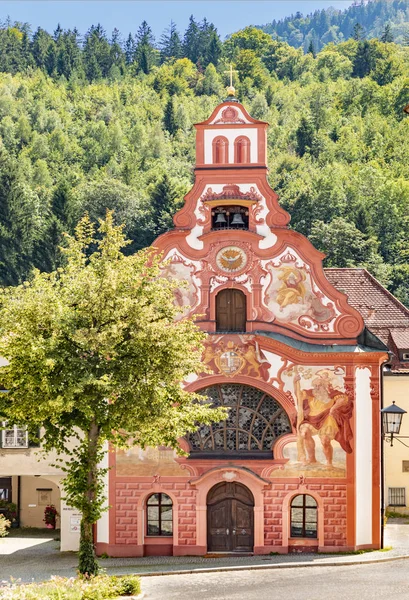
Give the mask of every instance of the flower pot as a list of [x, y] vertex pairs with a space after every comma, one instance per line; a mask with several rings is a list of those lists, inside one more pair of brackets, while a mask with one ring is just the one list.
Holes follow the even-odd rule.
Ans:
[[55, 529], [55, 524], [47, 523], [46, 526], [46, 528], [51, 529]]

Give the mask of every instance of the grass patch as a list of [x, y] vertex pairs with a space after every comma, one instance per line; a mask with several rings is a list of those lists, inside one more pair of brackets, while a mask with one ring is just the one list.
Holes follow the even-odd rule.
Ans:
[[385, 512], [385, 516], [388, 518], [402, 518], [408, 520], [409, 523], [409, 514], [405, 513], [401, 513], [397, 511], [389, 510], [387, 509]]
[[387, 552], [391, 550], [392, 550], [392, 546], [389, 546], [382, 549], [364, 549], [353, 551], [343, 551], [334, 553], [322, 552], [317, 552], [317, 554], [326, 555], [337, 556], [360, 555], [373, 552]]
[[8, 585], [0, 590], [0, 598], [6, 600], [112, 600], [122, 596], [138, 595], [141, 590], [139, 577], [133, 575], [120, 577], [103, 575], [99, 575], [90, 579], [78, 578], [72, 578], [52, 577], [49, 581], [41, 583], [23, 584], [13, 581]]

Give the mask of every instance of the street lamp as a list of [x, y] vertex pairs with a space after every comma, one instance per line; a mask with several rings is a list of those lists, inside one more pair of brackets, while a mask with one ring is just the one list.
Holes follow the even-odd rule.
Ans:
[[383, 438], [390, 443], [391, 446], [393, 446], [393, 435], [399, 435], [403, 414], [408, 413], [395, 404], [394, 400], [391, 406], [381, 409], [382, 419], [382, 428]]

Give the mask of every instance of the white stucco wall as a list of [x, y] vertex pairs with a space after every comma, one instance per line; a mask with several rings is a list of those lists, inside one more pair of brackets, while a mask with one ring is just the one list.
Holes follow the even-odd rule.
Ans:
[[373, 435], [372, 426], [372, 403], [370, 391], [370, 372], [369, 368], [356, 368], [356, 375], [355, 434], [355, 468], [356, 472], [355, 485], [356, 517], [356, 537], [355, 541], [356, 545], [372, 544], [372, 487], [373, 483], [372, 478], [372, 439]]

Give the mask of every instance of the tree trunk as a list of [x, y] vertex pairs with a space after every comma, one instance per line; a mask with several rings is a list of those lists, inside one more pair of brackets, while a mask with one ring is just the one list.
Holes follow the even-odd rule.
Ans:
[[98, 453], [99, 427], [93, 420], [88, 431], [87, 442], [84, 449], [87, 453], [86, 460], [88, 468], [85, 509], [82, 514], [80, 537], [79, 560], [79, 573], [90, 576], [98, 573], [99, 567], [95, 553], [93, 534], [93, 527], [95, 520], [93, 516], [93, 506], [96, 499], [98, 484]]

